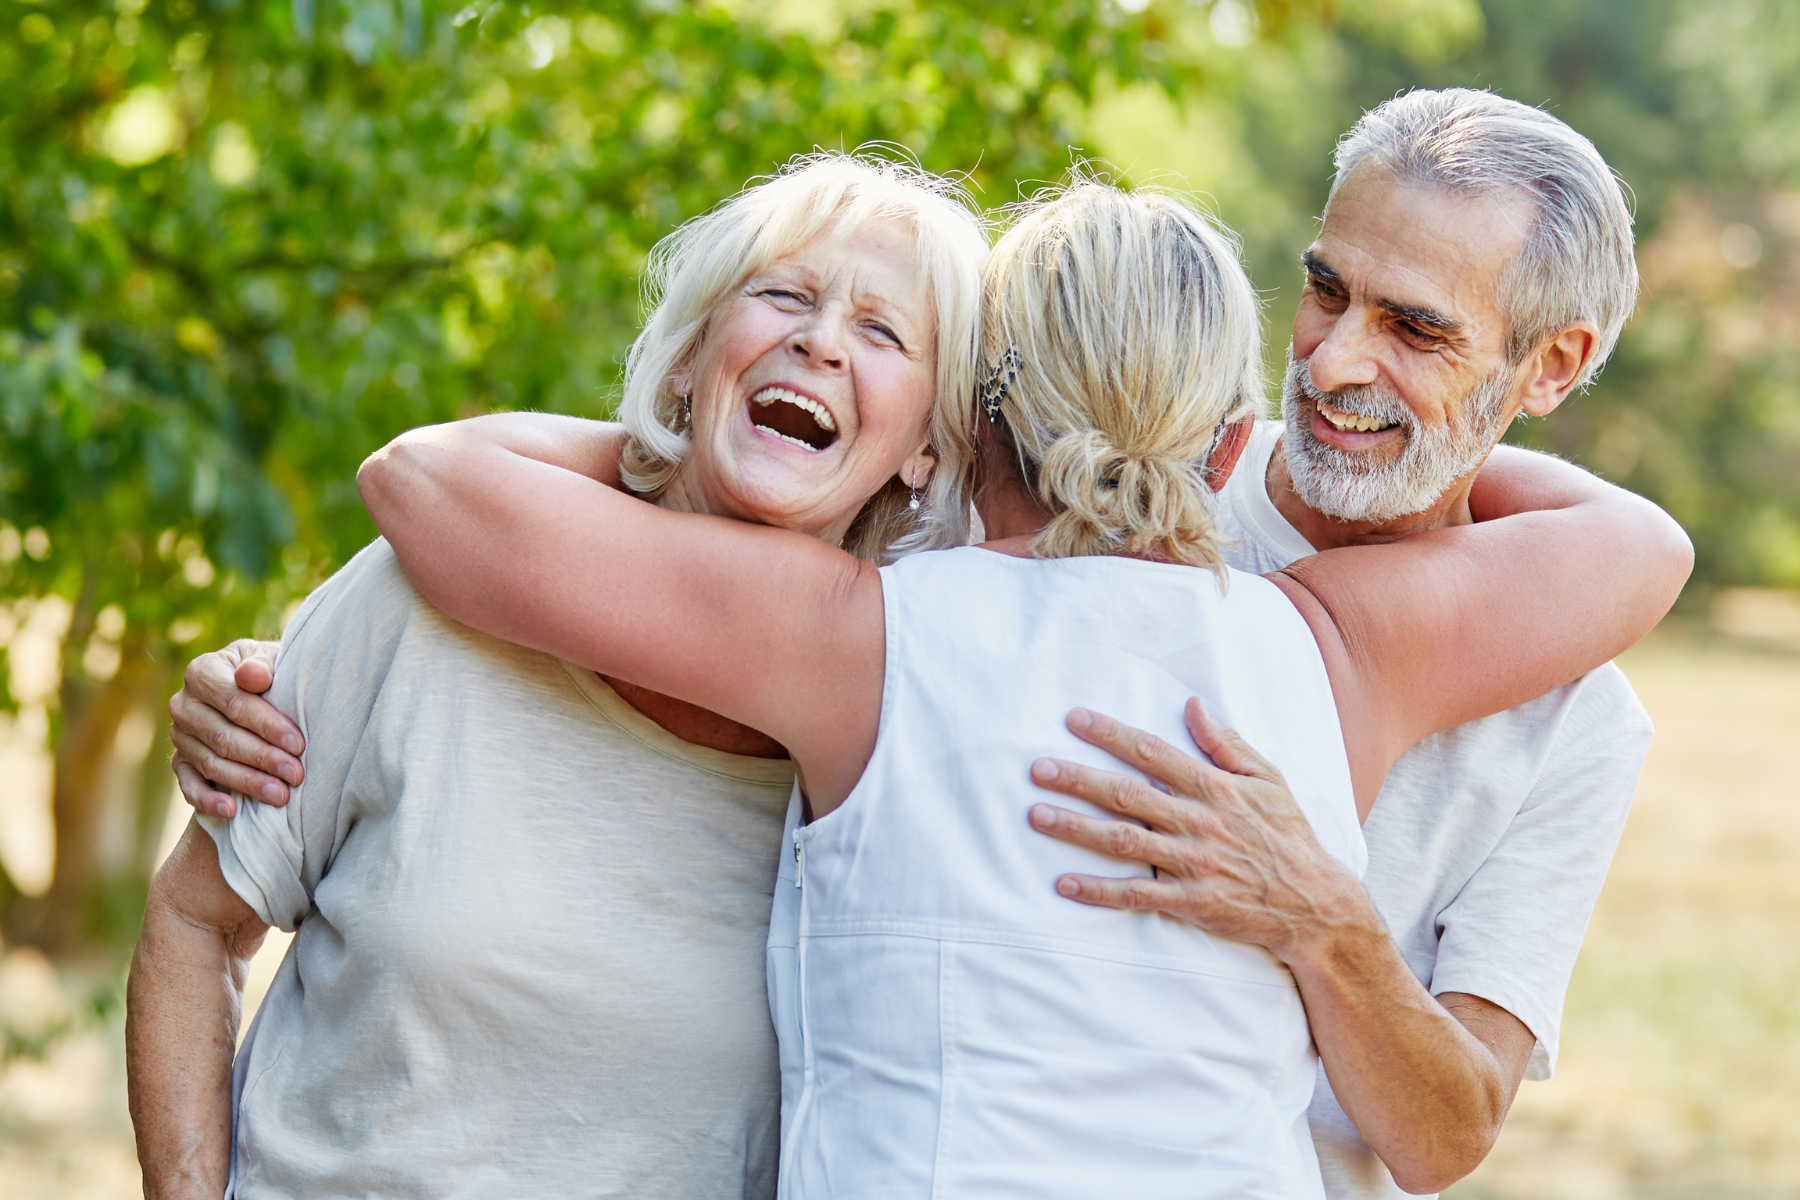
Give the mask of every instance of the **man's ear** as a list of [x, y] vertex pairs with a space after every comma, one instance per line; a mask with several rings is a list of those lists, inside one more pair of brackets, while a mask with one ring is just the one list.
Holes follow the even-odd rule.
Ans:
[[1520, 405], [1526, 413], [1535, 417], [1545, 416], [1559, 406], [1580, 378], [1599, 349], [1599, 330], [1588, 321], [1578, 321], [1564, 327], [1547, 339], [1527, 361], [1521, 373]]
[[1218, 443], [1214, 448], [1205, 465], [1205, 476], [1211, 490], [1218, 492], [1225, 486], [1247, 446], [1256, 421], [1255, 415], [1249, 415], [1222, 429]]

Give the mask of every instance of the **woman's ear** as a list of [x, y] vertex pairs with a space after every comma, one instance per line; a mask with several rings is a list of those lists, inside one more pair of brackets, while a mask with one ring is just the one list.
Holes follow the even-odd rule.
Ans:
[[1220, 433], [1218, 442], [1205, 464], [1205, 476], [1210, 489], [1217, 492], [1223, 489], [1247, 446], [1254, 428], [1256, 419], [1253, 414], [1228, 425]]
[[915, 491], [922, 490], [928, 485], [937, 464], [937, 460], [927, 447], [905, 461], [897, 475], [906, 486]]

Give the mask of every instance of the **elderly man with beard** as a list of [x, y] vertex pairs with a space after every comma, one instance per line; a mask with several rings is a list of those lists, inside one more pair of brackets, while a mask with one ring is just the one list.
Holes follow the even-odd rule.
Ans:
[[[1263, 809], [1246, 808], [1207, 782], [1217, 771], [1114, 725], [1090, 738], [1194, 801], [1173, 821], [1148, 820], [1182, 849], [1157, 865], [1160, 881], [1065, 878], [1060, 890], [1081, 902], [1158, 909], [1275, 951], [1298, 979], [1324, 1066], [1309, 1118], [1332, 1200], [1369, 1200], [1438, 1191], [1475, 1168], [1490, 1150], [1522, 1078], [1548, 1078], [1554, 1065], [1564, 991], [1641, 772], [1653, 728], [1620, 670], [1610, 664], [1538, 700], [1432, 737], [1401, 758], [1364, 824], [1370, 862], [1361, 884], [1317, 846], [1308, 827], [1272, 789]], [[1477, 472], [1514, 418], [1546, 415], [1599, 371], [1633, 306], [1637, 285], [1630, 216], [1620, 184], [1590, 142], [1547, 113], [1483, 91], [1413, 91], [1370, 111], [1342, 140], [1320, 235], [1302, 257], [1307, 284], [1294, 326], [1280, 422], [1260, 422], [1221, 497], [1233, 566], [1262, 574], [1331, 547], [1392, 541], [1471, 522], [1469, 494]], [[1132, 779], [1065, 768], [1047, 787], [1141, 819], [1157, 803]], [[1031, 813], [1040, 831], [1105, 851], [1108, 825], [1044, 804]]]

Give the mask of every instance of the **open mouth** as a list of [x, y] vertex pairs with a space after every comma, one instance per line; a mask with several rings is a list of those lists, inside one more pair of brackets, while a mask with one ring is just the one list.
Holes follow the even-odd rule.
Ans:
[[1394, 422], [1347, 412], [1336, 408], [1322, 400], [1315, 400], [1315, 406], [1320, 415], [1334, 428], [1343, 432], [1380, 432], [1394, 427]]
[[752, 396], [749, 412], [752, 423], [764, 431], [811, 452], [823, 451], [839, 438], [836, 423], [831, 413], [817, 401], [782, 387], [772, 386], [760, 390]]

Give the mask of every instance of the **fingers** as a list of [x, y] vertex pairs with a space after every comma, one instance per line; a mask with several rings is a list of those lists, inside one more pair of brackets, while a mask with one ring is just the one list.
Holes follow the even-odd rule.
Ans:
[[1036, 804], [1029, 811], [1028, 818], [1033, 828], [1051, 837], [1118, 859], [1168, 867], [1172, 859], [1166, 839], [1140, 825], [1125, 821], [1091, 817], [1047, 804]]
[[178, 757], [172, 764], [182, 795], [190, 805], [203, 814], [224, 818], [236, 816], [236, 798], [211, 788], [200, 772]]
[[265, 693], [271, 687], [279, 643], [240, 639], [226, 649], [240, 660], [233, 675], [236, 686], [243, 691], [258, 694]]
[[171, 728], [171, 738], [177, 753], [177, 759], [196, 770], [214, 791], [223, 790], [237, 793], [276, 806], [285, 805], [289, 797], [289, 789], [281, 780], [254, 768], [216, 753], [211, 746], [180, 728]]
[[[258, 732], [221, 714], [217, 709], [190, 696], [184, 690], [171, 698], [169, 707], [172, 728], [203, 744], [218, 756], [278, 778], [289, 785], [297, 785], [304, 781], [304, 768], [299, 759], [266, 741]], [[248, 699], [266, 707], [266, 702], [254, 697]]]
[[1126, 818], [1165, 830], [1192, 823], [1182, 820], [1182, 814], [1192, 807], [1188, 802], [1175, 800], [1140, 780], [1117, 773], [1063, 760], [1044, 758], [1035, 761], [1031, 767], [1031, 778], [1041, 788], [1086, 801]]
[[1172, 746], [1157, 736], [1127, 725], [1103, 714], [1078, 708], [1070, 711], [1067, 721], [1068, 727], [1075, 735], [1176, 790], [1191, 796], [1203, 795], [1208, 772], [1215, 768]]
[[1058, 894], [1086, 905], [1126, 910], [1146, 910], [1172, 912], [1178, 915], [1187, 897], [1177, 884], [1152, 878], [1136, 877], [1113, 879], [1084, 875], [1070, 874], [1059, 877], [1056, 884]]
[[[201, 655], [190, 662], [184, 675], [184, 692], [192, 699], [221, 713], [228, 721], [245, 729], [258, 739], [293, 756], [303, 753], [304, 739], [296, 725], [255, 692], [270, 686], [269, 657], [261, 651], [262, 643], [238, 642], [223, 650]], [[171, 702], [171, 715], [179, 723], [182, 719]], [[239, 759], [259, 766], [261, 760]], [[221, 745], [222, 753], [231, 752]]]
[[1280, 772], [1237, 733], [1216, 720], [1206, 708], [1202, 700], [1196, 696], [1187, 701], [1185, 713], [1188, 728], [1198, 747], [1209, 756], [1216, 766], [1232, 773], [1278, 782], [1283, 781]]

